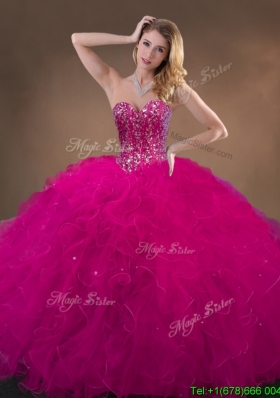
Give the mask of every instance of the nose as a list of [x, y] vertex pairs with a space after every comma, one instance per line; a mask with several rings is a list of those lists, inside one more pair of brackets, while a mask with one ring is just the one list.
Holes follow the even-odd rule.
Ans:
[[147, 53], [147, 56], [145, 56], [145, 59], [149, 61], [151, 61], [151, 52]]

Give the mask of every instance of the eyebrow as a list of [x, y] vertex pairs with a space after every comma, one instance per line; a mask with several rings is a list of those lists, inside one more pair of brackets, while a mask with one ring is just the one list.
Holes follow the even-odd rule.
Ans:
[[[151, 44], [152, 44], [149, 40], [145, 38], [146, 39], [142, 39], [145, 40]], [[166, 49], [164, 46], [156, 46], [159, 47]]]

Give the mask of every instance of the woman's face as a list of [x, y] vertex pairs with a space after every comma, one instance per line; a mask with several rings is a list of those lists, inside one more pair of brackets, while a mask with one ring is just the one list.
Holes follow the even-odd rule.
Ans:
[[[155, 69], [161, 64], [164, 59], [168, 59], [169, 49], [169, 43], [158, 31], [154, 30], [147, 33], [144, 33], [137, 45], [138, 50], [137, 53], [137, 60], [138, 66], [147, 69]], [[149, 63], [145, 63], [144, 59], [151, 62]]]

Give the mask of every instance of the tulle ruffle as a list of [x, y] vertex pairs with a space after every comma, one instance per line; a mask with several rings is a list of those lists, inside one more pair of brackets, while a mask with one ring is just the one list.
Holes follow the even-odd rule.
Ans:
[[154, 397], [192, 397], [191, 386], [210, 388], [227, 386], [246, 387], [274, 381], [280, 376], [280, 320], [278, 303], [280, 299], [280, 226], [278, 222], [267, 218], [260, 210], [256, 209], [229, 183], [213, 175], [211, 171], [188, 159], [176, 158], [173, 175], [169, 178], [167, 162], [144, 167], [132, 173], [126, 173], [117, 165], [115, 156], [101, 156], [80, 161], [46, 180], [42, 191], [33, 194], [19, 206], [17, 217], [0, 223], [0, 380], [16, 375], [25, 375], [19, 386], [22, 391], [30, 390], [35, 395], [45, 391], [47, 397], [89, 398], [103, 396], [110, 391], [123, 398], [136, 393]]

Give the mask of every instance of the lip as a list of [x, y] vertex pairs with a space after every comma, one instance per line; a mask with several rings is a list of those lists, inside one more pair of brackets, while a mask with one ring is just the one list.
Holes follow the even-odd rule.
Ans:
[[145, 61], [145, 59], [141, 57], [143, 63], [146, 64], [150, 64], [151, 62], [147, 61], [149, 62]]

